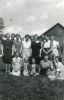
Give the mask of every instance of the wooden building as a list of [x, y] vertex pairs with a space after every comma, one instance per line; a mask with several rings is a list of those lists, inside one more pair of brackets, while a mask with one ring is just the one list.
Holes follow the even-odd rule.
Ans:
[[64, 61], [64, 26], [62, 26], [62, 25], [58, 23], [52, 27], [47, 31], [40, 36], [39, 39], [41, 40], [43, 35], [50, 37], [53, 35], [55, 38], [55, 40], [59, 41], [60, 47], [60, 51], [59, 49], [60, 53], [59, 51], [61, 57], [62, 57]]

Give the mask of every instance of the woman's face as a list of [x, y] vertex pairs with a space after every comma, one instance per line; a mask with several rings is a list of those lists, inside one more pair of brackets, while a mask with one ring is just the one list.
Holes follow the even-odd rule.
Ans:
[[51, 36], [51, 40], [53, 41], [54, 40], [54, 36]]
[[36, 34], [34, 37], [35, 42], [36, 41], [38, 40], [38, 36]]
[[30, 40], [29, 39], [29, 36], [26, 36], [26, 41]]
[[28, 63], [28, 57], [27, 57], [24, 59], [25, 63]]
[[36, 59], [32, 58], [32, 64], [35, 64], [35, 60]]
[[48, 56], [45, 56], [44, 59], [47, 63], [48, 60]]
[[49, 37], [46, 37], [46, 41], [50, 40], [49, 39]]
[[20, 57], [19, 56], [19, 53], [16, 53], [16, 58]]
[[55, 58], [56, 62], [58, 62], [58, 57]]
[[11, 38], [14, 39], [15, 35], [11, 35]]
[[34, 37], [32, 35], [31, 38], [32, 42], [34, 39]]
[[19, 36], [16, 36], [16, 40], [19, 40]]
[[6, 38], [9, 39], [10, 38], [10, 34], [6, 34]]

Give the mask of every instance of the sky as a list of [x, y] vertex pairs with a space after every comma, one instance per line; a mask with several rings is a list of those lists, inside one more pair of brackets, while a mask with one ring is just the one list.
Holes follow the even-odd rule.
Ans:
[[5, 32], [14, 33], [18, 33], [22, 35], [23, 37], [26, 34], [36, 34], [40, 35], [50, 28], [57, 23], [59, 23], [63, 25], [64, 25], [64, 0], [0, 0], [0, 18], [1, 16], [4, 20], [5, 26], [4, 32], [7, 33]]

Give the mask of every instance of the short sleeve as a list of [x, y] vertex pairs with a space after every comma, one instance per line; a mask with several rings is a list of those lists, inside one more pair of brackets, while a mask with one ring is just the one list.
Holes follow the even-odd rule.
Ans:
[[52, 61], [48, 62], [50, 63], [50, 66], [53, 70], [53, 65]]

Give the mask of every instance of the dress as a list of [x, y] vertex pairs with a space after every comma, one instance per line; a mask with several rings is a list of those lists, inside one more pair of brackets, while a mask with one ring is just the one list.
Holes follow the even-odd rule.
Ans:
[[32, 52], [32, 57], [35, 58], [36, 62], [36, 64], [39, 64], [40, 62], [40, 57], [39, 57], [41, 46], [41, 42], [37, 41], [36, 42], [32, 42], [31, 46]]
[[36, 64], [32, 64], [31, 67], [31, 75], [35, 75], [36, 73]]
[[15, 76], [20, 76], [21, 72], [22, 62], [22, 58], [18, 57], [19, 58], [14, 57], [12, 63], [12, 65], [13, 69], [11, 74]]
[[21, 41], [14, 41], [15, 48], [15, 52], [21, 53], [21, 49], [22, 43]]
[[51, 47], [52, 47], [52, 55], [55, 56], [53, 55], [58, 56], [59, 56], [58, 48], [59, 46], [59, 42], [54, 40], [53, 39], [53, 43]]
[[13, 42], [12, 41], [8, 39], [9, 40], [2, 40], [3, 50], [3, 54], [2, 58], [4, 63], [7, 64], [11, 64], [12, 62], [12, 48]]
[[51, 61], [50, 60], [46, 61], [43, 60], [40, 62], [41, 66], [41, 74], [46, 75], [47, 75], [51, 68], [52, 70], [53, 66], [53, 65]]
[[29, 76], [28, 67], [28, 63], [24, 63], [24, 67], [23, 74], [25, 76]]
[[61, 72], [60, 73], [58, 77], [57, 78], [57, 79], [62, 80], [64, 80], [64, 65], [60, 62], [58, 62], [57, 65], [57, 71]]
[[31, 42], [30, 38], [27, 42], [24, 38], [24, 41], [22, 41], [22, 55], [23, 59], [28, 58], [31, 56]]

